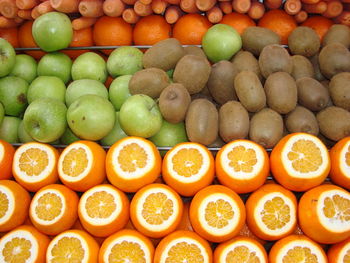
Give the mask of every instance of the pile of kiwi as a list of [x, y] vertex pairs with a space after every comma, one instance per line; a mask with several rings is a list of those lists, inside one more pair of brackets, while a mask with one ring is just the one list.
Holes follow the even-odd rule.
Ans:
[[209, 146], [218, 147], [231, 140], [248, 138], [267, 148], [272, 148], [286, 133], [305, 132], [318, 136], [330, 146], [335, 142], [350, 135], [350, 28], [342, 25], [333, 25], [321, 41], [315, 31], [308, 27], [299, 26], [290, 34], [287, 47], [281, 45], [279, 36], [269, 29], [258, 27], [248, 27], [242, 34], [242, 49], [229, 61], [221, 61], [211, 65], [201, 47], [193, 46], [183, 47], [178, 40], [172, 38], [161, 41], [146, 51], [143, 58], [144, 69], [134, 74], [129, 83], [130, 94], [146, 94], [157, 100], [164, 119], [171, 123], [185, 122], [186, 132], [189, 140]]

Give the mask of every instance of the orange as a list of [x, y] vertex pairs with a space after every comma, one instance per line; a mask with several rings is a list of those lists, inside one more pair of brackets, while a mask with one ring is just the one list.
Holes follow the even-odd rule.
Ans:
[[215, 169], [214, 164], [214, 158], [211, 152], [206, 147], [201, 144], [193, 142], [184, 142], [176, 145], [167, 152], [163, 159], [162, 170], [162, 176], [165, 182], [181, 195], [186, 196], [192, 196], [212, 182], [214, 178]]
[[47, 185], [52, 184], [57, 182], [58, 180], [57, 164], [59, 156], [58, 150], [51, 145], [37, 142], [30, 142], [22, 145], [17, 149], [14, 155], [12, 168], [14, 179], [15, 177], [16, 181], [29, 191], [34, 192]]
[[328, 30], [334, 23], [331, 19], [324, 17], [320, 15], [310, 16], [304, 23], [303, 21], [302, 26], [306, 26], [310, 27], [315, 30], [319, 37], [320, 37], [321, 41]]
[[162, 184], [151, 184], [144, 187], [137, 192], [136, 193], [133, 198], [130, 205], [130, 217], [133, 224], [137, 230], [148, 237], [157, 238], [163, 237], [168, 234], [174, 231], [180, 223], [183, 211], [183, 203], [180, 197], [173, 189], [166, 185]]
[[305, 191], [321, 184], [326, 178], [330, 170], [330, 160], [328, 150], [322, 141], [317, 137], [313, 135], [305, 133], [292, 133], [282, 138], [273, 149], [270, 156], [270, 163], [271, 171], [274, 177], [281, 185], [290, 190], [295, 191]]
[[336, 184], [345, 188], [350, 189], [350, 137], [346, 137], [336, 143], [331, 149], [329, 153], [331, 162], [331, 167], [329, 175], [332, 181]]
[[50, 241], [48, 237], [40, 232], [32, 226], [22, 225], [8, 233], [3, 236], [0, 241], [0, 262], [7, 263], [22, 262], [29, 263], [41, 263], [45, 262], [45, 257], [46, 251]]
[[[155, 248], [158, 245], [161, 240], [161, 238], [154, 238], [148, 237], [150, 241], [151, 241]], [[129, 229], [137, 231], [133, 224], [131, 220], [129, 220], [127, 224], [124, 228], [125, 229]]]
[[105, 170], [105, 166], [106, 152], [97, 142], [83, 140], [72, 143], [64, 149], [59, 158], [58, 163], [58, 169], [59, 177], [62, 183], [73, 190], [82, 192], [86, 191], [92, 187], [102, 183], [106, 177]]
[[35, 194], [30, 204], [29, 213], [31, 221], [36, 228], [43, 233], [49, 235], [56, 235], [71, 228], [77, 219], [78, 217], [78, 195], [74, 192], [65, 186], [60, 184], [53, 184], [42, 188]]
[[[75, 222], [73, 226], [69, 229], [74, 230], [83, 230], [81, 231], [87, 232], [87, 230], [82, 226], [81, 222], [78, 217], [78, 219]], [[104, 237], [99, 237], [93, 236], [93, 237], [99, 245], [101, 245], [105, 239]]]
[[133, 40], [135, 45], [153, 45], [162, 40], [169, 38], [171, 35], [171, 26], [166, 21], [164, 17], [159, 15], [150, 15], [143, 17], [135, 24], [133, 32]]
[[206, 16], [203, 16], [199, 14], [186, 14], [179, 19], [175, 24], [173, 28], [173, 37], [177, 39], [184, 45], [201, 45], [203, 36], [212, 25], [209, 21]]
[[47, 249], [46, 254], [46, 263], [69, 262], [94, 263], [98, 261], [98, 256], [99, 246], [95, 239], [84, 231], [80, 230], [68, 230], [56, 236], [52, 239]]
[[329, 184], [325, 184], [314, 188], [304, 193], [299, 201], [298, 210], [298, 214], [299, 224], [304, 234], [308, 236], [317, 242], [327, 244], [332, 244], [340, 242], [350, 237], [350, 193], [340, 187]]
[[99, 262], [136, 262], [153, 263], [154, 249], [153, 245], [149, 239], [137, 231], [128, 229], [124, 229], [108, 237], [103, 243], [100, 249], [99, 254]]
[[14, 181], [8, 180], [0, 180], [0, 232], [4, 232], [9, 231], [22, 224], [28, 217], [28, 211], [30, 203], [31, 198], [28, 192], [20, 185]]
[[180, 223], [179, 224], [177, 228], [177, 230], [183, 230], [194, 231], [190, 221], [189, 212], [190, 206], [190, 202], [188, 201], [184, 201], [183, 204], [183, 212]]
[[1, 28], [0, 31], [0, 37], [6, 39], [14, 48], [18, 48], [19, 47], [18, 36], [18, 27], [13, 27], [9, 28]]
[[190, 207], [190, 218], [194, 231], [207, 240], [213, 242], [223, 242], [228, 240], [237, 235], [245, 223], [246, 215], [244, 204], [240, 197], [233, 191], [227, 187], [220, 185], [211, 185], [199, 191], [192, 200]]
[[246, 28], [252, 26], [256, 26], [256, 23], [248, 16], [244, 14], [238, 13], [231, 13], [223, 16], [222, 20], [220, 22], [221, 24], [225, 24], [229, 25], [235, 29], [239, 34], [242, 34]]
[[106, 160], [106, 169], [108, 180], [116, 187], [125, 192], [135, 192], [144, 186], [154, 182], [159, 177], [161, 170], [161, 166], [162, 160], [159, 152], [155, 145], [150, 141], [141, 137], [129, 136], [117, 141], [111, 146], [107, 153]]
[[295, 196], [293, 193], [279, 185], [275, 184], [266, 184], [251, 194], [246, 202], [247, 225], [252, 232], [258, 237], [265, 240], [277, 240], [291, 234], [295, 230], [297, 222], [297, 201]]
[[[36, 44], [32, 34], [32, 26], [34, 21], [26, 21], [19, 27], [18, 32], [18, 38], [19, 46], [23, 48], [29, 48], [38, 47], [38, 45]], [[25, 53], [29, 55], [38, 60], [44, 55], [46, 54], [45, 52], [41, 51], [25, 51]]]
[[303, 235], [290, 235], [276, 242], [272, 247], [269, 254], [269, 263], [292, 262], [299, 262], [322, 263], [327, 263], [327, 259], [325, 253], [320, 245]]
[[13, 158], [15, 151], [14, 147], [8, 142], [4, 141], [5, 140], [0, 140], [0, 172], [1, 170], [0, 176], [0, 180], [6, 179], [10, 179], [12, 176], [12, 166]]
[[328, 260], [329, 263], [340, 263], [338, 262], [346, 263], [350, 262], [350, 237], [342, 242], [335, 244], [330, 247], [327, 252]]
[[92, 188], [87, 191], [81, 196], [78, 207], [78, 213], [81, 224], [89, 233], [97, 237], [106, 237], [122, 229], [127, 223], [129, 219], [129, 201], [126, 195], [121, 191], [109, 184], [102, 185], [99, 185]]
[[232, 189], [237, 193], [246, 193], [254, 191], [264, 184], [269, 174], [269, 158], [265, 149], [255, 142], [247, 140], [234, 140], [224, 145], [218, 152], [215, 159], [215, 169], [218, 180], [224, 185]]
[[267, 254], [264, 247], [256, 240], [251, 238], [239, 236], [235, 238], [223, 243], [219, 244], [216, 248], [214, 252], [214, 263], [229, 262], [242, 263], [251, 262], [268, 263]]
[[291, 32], [297, 27], [297, 24], [293, 17], [285, 12], [285, 11], [279, 9], [275, 9], [269, 11], [265, 13], [261, 19], [259, 20], [258, 25], [259, 26], [267, 28], [273, 31], [278, 34], [281, 38], [281, 44], [287, 44], [288, 42], [288, 37]]
[[[93, 33], [92, 27], [87, 27], [87, 28], [79, 30], [73, 30], [73, 35], [72, 40], [69, 46], [70, 47], [82, 47], [93, 46], [93, 42], [92, 31]], [[76, 58], [80, 55], [88, 51], [89, 50], [62, 50], [63, 53], [67, 54], [70, 58], [74, 59]]]

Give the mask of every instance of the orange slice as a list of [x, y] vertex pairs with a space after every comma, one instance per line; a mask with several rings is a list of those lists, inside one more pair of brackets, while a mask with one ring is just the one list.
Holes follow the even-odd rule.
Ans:
[[266, 184], [251, 194], [246, 202], [247, 224], [250, 230], [258, 237], [265, 240], [277, 240], [291, 234], [295, 230], [297, 222], [297, 201], [295, 196], [293, 193], [279, 185], [275, 184]]
[[90, 189], [83, 194], [80, 199], [78, 209], [79, 218], [84, 228], [91, 234], [98, 237], [106, 237], [116, 232], [124, 227], [127, 223], [129, 219], [129, 201], [127, 197], [124, 193], [111, 185], [105, 184], [96, 186]]
[[266, 150], [261, 146], [253, 141], [245, 140], [236, 140], [228, 143], [221, 148], [216, 155], [215, 162], [216, 174], [220, 183], [234, 190], [237, 193], [246, 193], [254, 191], [264, 184], [269, 173], [269, 159]]
[[251, 238], [238, 236], [226, 242], [222, 243], [218, 245], [214, 252], [214, 263], [219, 263], [224, 262], [231, 263], [246, 263], [250, 262], [259, 263], [268, 263], [267, 254], [264, 247], [256, 240]]
[[154, 248], [150, 240], [146, 237], [137, 231], [128, 229], [124, 229], [112, 235], [105, 240], [102, 245], [99, 252], [99, 262], [135, 262], [152, 263], [154, 254]]
[[63, 232], [52, 239], [47, 249], [46, 254], [46, 263], [62, 263], [66, 262], [85, 263], [90, 263], [97, 262], [98, 256], [99, 246], [95, 239], [84, 231], [80, 230], [68, 230]]
[[146, 185], [154, 182], [159, 177], [161, 170], [161, 157], [159, 152], [155, 145], [150, 141], [141, 137], [129, 136], [119, 140], [113, 144], [107, 153], [106, 162], [106, 169], [108, 180], [116, 187], [125, 192], [134, 192]]
[[92, 187], [102, 183], [106, 177], [105, 170], [105, 164], [106, 152], [100, 145], [95, 142], [81, 140], [83, 141], [76, 141], [65, 148], [61, 154], [58, 161], [58, 169], [59, 177], [63, 184], [64, 184], [73, 190], [82, 192], [86, 191]]
[[349, 263], [350, 261], [350, 238], [347, 239], [339, 243], [333, 245], [329, 248], [327, 252], [328, 262], [331, 263]]
[[210, 151], [204, 146], [198, 143], [192, 142], [184, 142], [176, 145], [166, 153], [163, 160], [162, 171], [162, 175], [165, 182], [181, 195], [186, 196], [194, 196], [198, 191], [207, 186], [214, 180], [214, 158]]
[[163, 263], [177, 263], [181, 262], [192, 263], [208, 263], [212, 262], [212, 251], [210, 246], [208, 242], [204, 239], [194, 232], [181, 230], [178, 230], [164, 237], [158, 245], [155, 252], [154, 261], [152, 262]]
[[327, 244], [332, 244], [340, 242], [350, 237], [350, 193], [338, 186], [328, 184], [324, 184], [308, 191], [299, 199], [298, 214], [299, 224], [303, 232], [308, 236], [317, 242]]
[[63, 185], [57, 184], [53, 184], [42, 188], [35, 194], [30, 205], [29, 213], [31, 221], [36, 228], [45, 234], [50, 235], [56, 235], [71, 228], [78, 217], [78, 195], [73, 191]]
[[329, 153], [330, 154], [331, 166], [330, 172], [329, 174], [332, 181], [336, 184], [345, 188], [350, 189], [350, 137], [346, 137], [336, 143], [331, 149]]
[[48, 237], [40, 232], [32, 226], [23, 225], [9, 232], [2, 237], [0, 241], [0, 262], [5, 263], [38, 263], [45, 262], [45, 256], [46, 250], [50, 241]]
[[183, 203], [180, 197], [173, 189], [166, 185], [162, 184], [150, 184], [139, 190], [134, 196], [130, 205], [130, 217], [132, 222], [136, 229], [148, 237], [157, 238], [163, 237], [168, 234], [174, 231], [180, 223], [183, 211]]
[[272, 247], [269, 254], [269, 262], [272, 263], [291, 262], [320, 263], [328, 263], [325, 253], [318, 243], [313, 241], [309, 238], [303, 235], [290, 235], [276, 242]]
[[217, 242], [224, 242], [237, 235], [243, 226], [246, 218], [246, 216], [244, 204], [240, 197], [233, 191], [229, 188], [221, 185], [211, 185], [199, 191], [192, 200], [190, 207], [190, 218], [192, 226], [196, 233], [197, 233], [208, 241]]
[[271, 171], [275, 179], [286, 188], [293, 191], [306, 191], [321, 184], [327, 176], [330, 170], [330, 160], [328, 151], [326, 147], [320, 139], [313, 135], [304, 133], [292, 133], [281, 139], [271, 152], [270, 161]]
[[1, 170], [0, 176], [0, 180], [9, 179], [12, 177], [12, 166], [13, 158], [15, 151], [14, 147], [9, 143], [3, 140], [0, 140], [0, 172]]
[[37, 142], [30, 142], [24, 144], [17, 149], [14, 155], [12, 170], [16, 181], [29, 191], [34, 192], [38, 191], [41, 188], [50, 184], [56, 183], [58, 179], [57, 164], [59, 155], [58, 150], [51, 145]]

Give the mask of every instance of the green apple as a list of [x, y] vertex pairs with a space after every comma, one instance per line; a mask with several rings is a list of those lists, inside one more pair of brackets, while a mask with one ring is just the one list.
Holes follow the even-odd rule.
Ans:
[[93, 52], [87, 52], [77, 57], [72, 66], [72, 76], [73, 80], [86, 79], [93, 79], [99, 81], [103, 83], [106, 81], [108, 74], [105, 60], [99, 55]]
[[112, 129], [114, 125], [115, 121], [115, 111], [113, 105], [106, 99], [96, 95], [89, 94], [82, 96], [73, 102], [69, 107], [67, 113], [67, 121], [70, 128], [75, 135], [82, 139], [96, 141], [101, 139], [107, 135]]
[[75, 100], [84, 95], [91, 94], [97, 95], [106, 99], [108, 99], [108, 91], [104, 84], [96, 80], [88, 79], [79, 79], [81, 80], [76, 80], [70, 83], [67, 88], [65, 96], [65, 101], [68, 108]]
[[117, 111], [119, 111], [122, 105], [128, 97], [132, 96], [131, 95], [129, 91], [129, 82], [132, 77], [132, 75], [126, 75], [115, 78], [114, 80], [113, 80], [109, 88], [109, 99], [112, 103], [116, 110]]
[[188, 141], [184, 122], [180, 122], [176, 124], [174, 124], [170, 123], [165, 120], [164, 119], [161, 128], [158, 133], [153, 136], [149, 138], [156, 146], [164, 146], [164, 147], [168, 146], [172, 147], [179, 143]]
[[15, 64], [16, 56], [15, 50], [9, 42], [3, 38], [0, 38], [0, 77], [4, 77], [8, 75], [12, 70]]
[[0, 127], [0, 139], [4, 140], [10, 143], [17, 143], [19, 142], [18, 135], [18, 128], [20, 124], [21, 120], [20, 118], [16, 117], [9, 116], [5, 116], [2, 123]]
[[137, 48], [129, 46], [123, 46], [114, 50], [109, 56], [107, 62], [107, 69], [110, 75], [115, 78], [115, 77], [123, 75], [131, 75], [143, 68], [143, 53]]
[[3, 120], [5, 116], [5, 110], [3, 105], [0, 101], [0, 127], [1, 125]]
[[56, 99], [48, 98], [39, 98], [31, 103], [27, 108], [24, 114], [23, 120], [25, 129], [30, 136], [37, 141], [41, 142], [46, 143], [52, 142], [60, 138], [66, 129], [67, 125], [66, 115], [67, 109], [64, 103]]
[[119, 112], [116, 112], [116, 120], [113, 128], [108, 135], [101, 139], [100, 141], [101, 145], [107, 146], [111, 146], [112, 145], [117, 141], [127, 136], [120, 126], [119, 121]]
[[67, 128], [62, 136], [61, 135], [60, 142], [64, 145], [68, 145], [76, 141], [80, 140], [80, 138], [79, 138], [73, 133], [69, 127], [67, 127]]
[[24, 127], [24, 123], [22, 119], [21, 121], [18, 128], [18, 138], [19, 142], [24, 143], [35, 141], [28, 133], [25, 129]]
[[13, 76], [9, 76], [0, 79], [0, 101], [3, 105], [5, 109], [5, 114], [12, 116], [20, 116], [25, 110], [27, 106], [27, 97], [28, 83], [24, 80], [18, 77]]
[[63, 102], [64, 104], [65, 100], [66, 86], [60, 78], [53, 76], [39, 76], [30, 84], [28, 89], [27, 96], [28, 102], [29, 104], [33, 102], [33, 101], [37, 99], [46, 97], [47, 98], [51, 98], [56, 99]]
[[242, 46], [242, 41], [240, 36], [238, 32], [232, 27], [228, 25], [224, 24], [216, 24], [208, 29], [203, 37], [202, 42], [202, 47], [206, 55], [211, 62], [215, 63], [222, 60], [230, 60], [234, 54], [240, 50]]
[[58, 12], [49, 12], [42, 15], [35, 19], [32, 27], [32, 31], [33, 37], [37, 45], [42, 49], [47, 52], [51, 52], [59, 50], [68, 47], [72, 40], [73, 36], [73, 31], [71, 21], [69, 17], [65, 14]]
[[146, 95], [142, 94], [137, 94], [131, 96], [125, 101], [121, 107], [119, 117], [120, 126], [124, 130], [126, 134], [133, 136], [137, 136], [147, 138], [151, 137], [158, 133], [161, 127], [162, 123], [162, 116], [160, 112], [159, 108], [156, 102], [150, 97]]
[[36, 60], [32, 57], [28, 55], [24, 54], [18, 54], [20, 55], [16, 55], [16, 61], [14, 66], [12, 70], [9, 75], [12, 76], [16, 76], [21, 78], [25, 80], [30, 84], [37, 76], [37, 64]]
[[71, 79], [71, 70], [73, 62], [72, 61], [69, 56], [63, 53], [59, 52], [53, 52], [45, 55], [39, 61], [37, 70], [39, 76], [55, 76], [61, 79], [65, 84], [69, 82]]

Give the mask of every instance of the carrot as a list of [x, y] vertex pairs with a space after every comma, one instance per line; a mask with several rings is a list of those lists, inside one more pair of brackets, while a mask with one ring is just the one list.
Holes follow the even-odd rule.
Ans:
[[251, 5], [251, 1], [249, 0], [233, 0], [232, 4], [233, 8], [233, 10], [239, 13], [247, 13], [249, 10]]
[[16, 1], [16, 6], [20, 9], [31, 9], [35, 7], [39, 2], [38, 0], [16, 0], [15, 3]]
[[137, 0], [122, 0], [125, 4], [130, 5], [134, 5], [135, 4]]
[[130, 24], [135, 24], [140, 18], [140, 16], [136, 14], [135, 10], [132, 8], [128, 8], [124, 10], [122, 14], [122, 18], [125, 19], [123, 20]]
[[165, 11], [168, 4], [166, 1], [162, 0], [153, 0], [151, 5], [152, 9], [155, 14], [163, 14]]
[[300, 1], [301, 0], [287, 0], [284, 5], [284, 10], [290, 15], [294, 15], [298, 13], [301, 9], [302, 5]]
[[308, 13], [312, 13], [321, 14], [326, 11], [327, 7], [327, 6], [326, 2], [322, 1], [315, 4], [303, 4], [303, 9]]
[[17, 16], [23, 19], [28, 20], [32, 20], [31, 14], [31, 10], [25, 10], [19, 9], [17, 13]]
[[152, 3], [152, 0], [138, 0], [145, 5], [148, 5]]
[[201, 11], [205, 11], [204, 12], [209, 10], [215, 6], [216, 2], [216, 0], [195, 0], [196, 7]]
[[169, 7], [168, 7], [165, 12], [164, 17], [165, 15], [165, 19], [169, 24], [173, 24], [183, 15], [183, 11], [177, 5], [173, 5]]
[[282, 0], [265, 0], [264, 3], [267, 8], [272, 9], [277, 9], [281, 7], [282, 5]]
[[40, 16], [41, 15], [38, 10], [38, 6], [37, 6], [33, 8], [31, 12], [31, 15], [34, 20]]
[[151, 15], [153, 12], [151, 5], [146, 5], [144, 4], [139, 0], [134, 4], [134, 11], [140, 16], [144, 16]]
[[335, 21], [338, 23], [345, 25], [350, 26], [350, 11], [343, 11], [340, 15], [335, 18]]
[[199, 12], [199, 11], [196, 5], [195, 0], [180, 0], [180, 7], [184, 12], [189, 13], [195, 13]]
[[99, 17], [103, 15], [103, 10], [102, 5], [103, 7], [103, 1], [101, 0], [82, 0], [79, 4], [78, 8], [81, 15], [85, 17]]
[[79, 0], [50, 0], [51, 6], [56, 10], [60, 12], [67, 13], [73, 13], [78, 12]]
[[14, 20], [16, 19], [11, 18], [7, 18], [3, 16], [0, 16], [0, 28], [8, 28], [15, 27], [19, 24]]
[[7, 18], [14, 18], [17, 16], [18, 8], [14, 0], [1, 0], [0, 3], [0, 11], [1, 15], [2, 15]]
[[92, 26], [97, 20], [97, 18], [81, 17], [77, 18], [72, 21], [72, 28], [75, 30], [79, 30], [87, 28]]
[[125, 3], [120, 0], [105, 0], [103, 3], [103, 12], [108, 16], [114, 17], [118, 17], [121, 16], [125, 8]]
[[298, 24], [303, 23], [308, 17], [308, 13], [306, 11], [302, 10], [294, 16], [294, 18]]
[[209, 21], [214, 24], [217, 23], [218, 23], [222, 20], [223, 14], [222, 10], [217, 6], [215, 6], [206, 12], [206, 15]]
[[315, 4], [321, 1], [322, 0], [301, 0], [302, 3], [307, 4]]
[[248, 12], [248, 16], [253, 19], [256, 20], [260, 19], [264, 14], [265, 12], [265, 7], [262, 3], [258, 2], [253, 2]]
[[48, 0], [44, 2], [42, 2], [42, 3], [38, 5], [38, 11], [41, 15], [52, 11], [54, 10], [49, 0]]
[[220, 3], [219, 1], [219, 6], [222, 11], [224, 14], [228, 14], [232, 13], [233, 10], [232, 5], [230, 1], [221, 1]]
[[336, 0], [331, 1], [327, 2], [327, 8], [325, 12], [321, 14], [323, 15], [322, 16], [329, 18], [333, 18], [338, 16], [342, 13], [343, 9], [343, 5], [340, 1]]
[[179, 5], [180, 4], [180, 0], [164, 0], [168, 3], [174, 5]]

